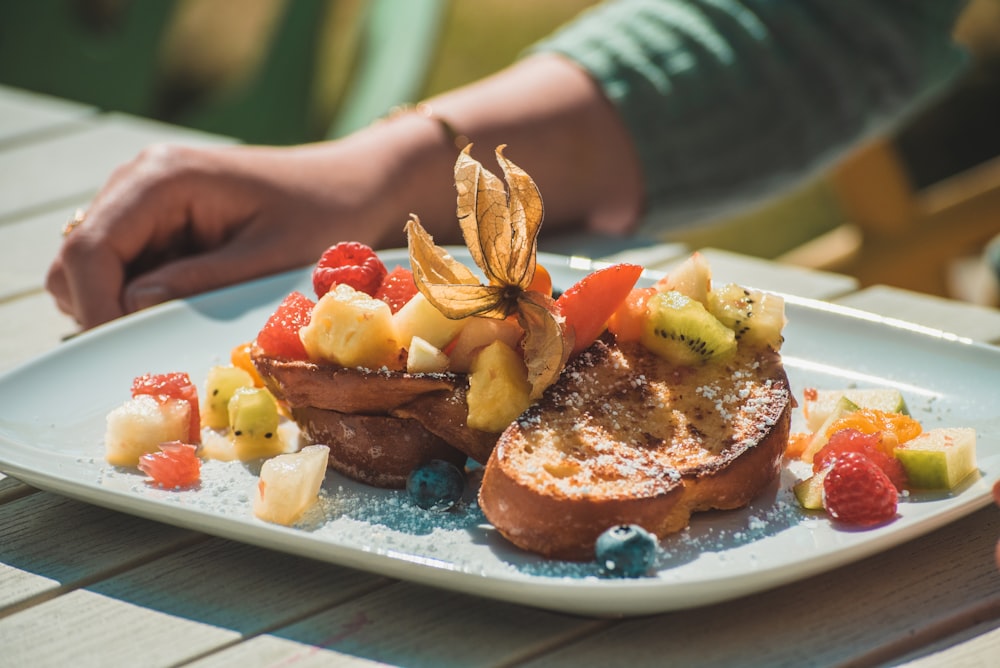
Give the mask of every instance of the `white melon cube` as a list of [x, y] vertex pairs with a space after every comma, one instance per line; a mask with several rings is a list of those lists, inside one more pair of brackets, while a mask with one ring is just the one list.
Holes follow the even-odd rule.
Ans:
[[295, 453], [281, 454], [266, 461], [262, 466], [254, 500], [254, 515], [265, 521], [288, 526], [293, 525], [316, 500], [326, 473], [330, 447], [323, 445], [310, 445]]
[[141, 455], [158, 451], [161, 443], [172, 441], [189, 441], [190, 407], [186, 401], [175, 399], [160, 400], [149, 395], [138, 395], [111, 411], [106, 418], [105, 450], [108, 463], [117, 466], [137, 466]]

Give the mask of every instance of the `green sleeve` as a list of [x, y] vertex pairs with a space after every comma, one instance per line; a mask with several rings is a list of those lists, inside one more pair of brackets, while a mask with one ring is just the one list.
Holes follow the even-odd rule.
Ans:
[[531, 51], [560, 53], [589, 71], [618, 109], [634, 141], [644, 172], [648, 223], [669, 226], [715, 215], [723, 208], [771, 195], [819, 169], [865, 135], [885, 130], [950, 83], [966, 62], [965, 53], [951, 40], [951, 30], [965, 0], [619, 0], [600, 4], [534, 47]]

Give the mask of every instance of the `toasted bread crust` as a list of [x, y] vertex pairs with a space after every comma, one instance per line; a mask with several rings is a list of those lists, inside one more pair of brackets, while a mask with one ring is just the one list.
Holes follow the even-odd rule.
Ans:
[[692, 512], [710, 509], [732, 509], [746, 504], [776, 479], [787, 440], [792, 401], [780, 356], [771, 351], [742, 350], [730, 359], [694, 367], [671, 364], [635, 344], [615, 345], [600, 341], [571, 362], [558, 382], [502, 434], [485, 470], [479, 498], [485, 515], [501, 534], [520, 547], [552, 558], [591, 560], [597, 535], [616, 523], [637, 523], [661, 537], [685, 528]]
[[255, 346], [250, 356], [272, 394], [288, 405], [293, 417], [308, 441], [330, 445], [330, 467], [354, 479], [379, 487], [403, 487], [410, 471], [431, 459], [443, 459], [462, 466], [468, 456], [483, 464], [488, 460], [499, 434], [470, 429], [466, 422], [468, 409], [466, 403], [467, 377], [455, 374], [412, 374], [383, 370], [370, 370], [270, 357]]
[[333, 364], [322, 364], [306, 361], [269, 357], [255, 346], [251, 353], [252, 361], [273, 394], [293, 406], [307, 406], [353, 414], [384, 415], [390, 411], [428, 393], [449, 392], [464, 381], [454, 374], [410, 374], [396, 371], [349, 368]]
[[426, 429], [416, 420], [390, 417], [349, 414], [310, 407], [301, 407], [292, 409], [293, 417], [308, 441], [330, 446], [329, 467], [351, 478], [380, 488], [403, 488], [411, 471], [433, 459], [445, 460], [461, 467], [466, 463], [466, 455]]

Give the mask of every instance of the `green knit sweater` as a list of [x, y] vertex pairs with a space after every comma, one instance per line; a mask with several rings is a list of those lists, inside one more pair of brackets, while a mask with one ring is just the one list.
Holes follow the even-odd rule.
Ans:
[[951, 39], [951, 30], [965, 0], [617, 0], [600, 4], [531, 49], [562, 54], [589, 71], [619, 111], [636, 145], [644, 172], [647, 211], [644, 225], [647, 233], [713, 216], [781, 191], [819, 169], [861, 138], [889, 128], [952, 82], [968, 58]]

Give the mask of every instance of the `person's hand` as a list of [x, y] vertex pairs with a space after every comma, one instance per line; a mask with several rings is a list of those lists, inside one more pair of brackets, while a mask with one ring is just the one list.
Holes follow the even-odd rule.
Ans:
[[355, 240], [379, 248], [405, 245], [403, 229], [410, 212], [416, 213], [439, 245], [462, 242], [455, 216], [454, 166], [458, 149], [445, 126], [455, 125], [478, 145], [477, 154], [485, 161], [501, 143], [510, 146], [506, 156], [530, 174], [544, 194], [547, 231], [588, 228], [606, 233], [623, 234], [632, 227], [642, 207], [643, 183], [637, 152], [612, 104], [583, 70], [557, 56], [534, 56], [494, 76], [430, 100], [437, 116], [408, 112], [335, 141], [290, 148], [236, 147], [195, 148], [153, 147], [117, 170], [92, 202], [83, 221], [68, 234], [49, 271], [47, 286], [59, 307], [87, 328], [154, 304], [314, 262], [328, 245], [341, 240]]
[[70, 230], [48, 273], [46, 286], [61, 309], [87, 328], [165, 300], [182, 297], [314, 262], [329, 244], [347, 238], [378, 246], [402, 244], [407, 211], [396, 205], [391, 193], [392, 168], [357, 140], [290, 148], [236, 147], [191, 148], [167, 146], [152, 147], [116, 171], [90, 205], [81, 224]]

